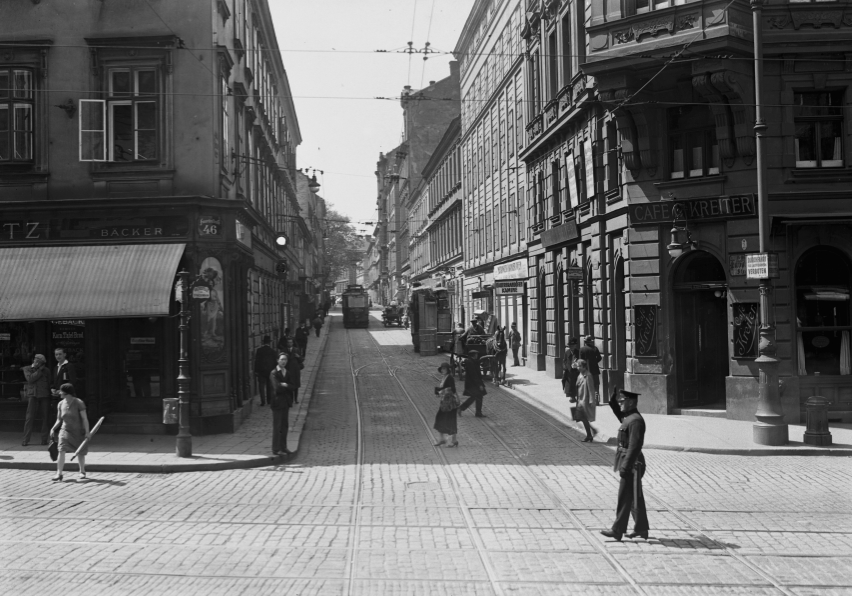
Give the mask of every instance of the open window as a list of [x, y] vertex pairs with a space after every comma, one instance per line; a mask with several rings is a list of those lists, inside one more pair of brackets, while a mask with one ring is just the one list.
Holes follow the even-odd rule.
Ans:
[[30, 163], [33, 159], [33, 143], [35, 112], [34, 99], [34, 77], [31, 68], [0, 68], [0, 164], [15, 163]]

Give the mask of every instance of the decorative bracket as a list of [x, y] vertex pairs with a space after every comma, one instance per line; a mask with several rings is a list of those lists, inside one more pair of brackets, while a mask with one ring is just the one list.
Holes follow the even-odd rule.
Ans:
[[711, 75], [710, 79], [713, 86], [726, 97], [734, 118], [734, 130], [736, 137], [736, 145], [737, 151], [747, 165], [751, 165], [756, 153], [753, 124], [756, 120], [754, 107], [752, 103], [754, 96], [754, 87], [752, 79], [744, 75], [727, 70], [722, 70]]

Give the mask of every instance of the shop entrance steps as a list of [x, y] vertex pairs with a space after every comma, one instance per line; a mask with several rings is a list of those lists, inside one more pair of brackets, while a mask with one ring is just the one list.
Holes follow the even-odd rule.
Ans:
[[726, 411], [724, 407], [702, 406], [703, 407], [685, 408], [676, 408], [671, 411], [673, 415], [693, 416], [723, 418], [727, 417]]

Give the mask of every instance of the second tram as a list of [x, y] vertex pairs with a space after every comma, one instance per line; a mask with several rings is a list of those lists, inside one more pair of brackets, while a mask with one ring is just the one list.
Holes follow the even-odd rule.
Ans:
[[369, 325], [369, 317], [368, 296], [362, 285], [348, 285], [342, 296], [342, 305], [344, 328], [367, 328]]

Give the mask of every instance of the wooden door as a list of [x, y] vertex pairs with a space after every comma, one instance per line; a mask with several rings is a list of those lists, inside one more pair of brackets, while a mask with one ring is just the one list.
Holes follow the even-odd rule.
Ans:
[[726, 324], [725, 301], [715, 297], [712, 290], [682, 291], [676, 294], [677, 309], [676, 314], [676, 339], [677, 355], [676, 366], [678, 379], [679, 406], [684, 407], [696, 407], [725, 403], [725, 377], [727, 373], [728, 352], [726, 342]]

